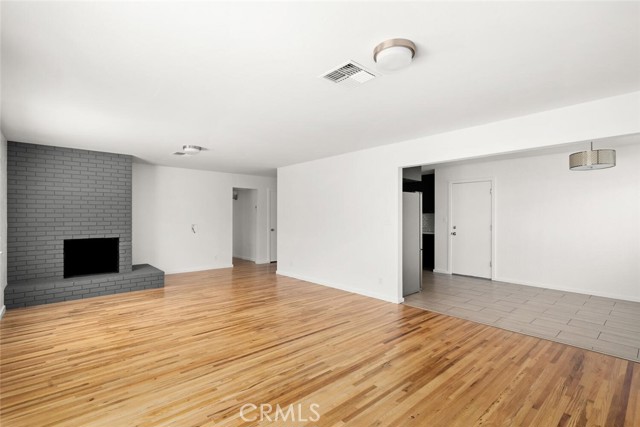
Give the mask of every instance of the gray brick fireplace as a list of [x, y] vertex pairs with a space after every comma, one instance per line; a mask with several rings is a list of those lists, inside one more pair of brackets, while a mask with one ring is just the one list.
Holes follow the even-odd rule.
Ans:
[[[13, 142], [8, 142], [7, 213], [8, 217], [7, 268], [8, 285], [5, 291], [5, 305], [9, 308], [54, 302], [163, 286], [164, 273], [148, 265], [132, 266], [131, 219], [131, 193], [132, 157], [125, 155]], [[65, 278], [65, 242], [79, 239], [106, 240], [117, 239], [117, 270], [107, 274], [87, 275]], [[100, 255], [91, 253], [86, 258]]]

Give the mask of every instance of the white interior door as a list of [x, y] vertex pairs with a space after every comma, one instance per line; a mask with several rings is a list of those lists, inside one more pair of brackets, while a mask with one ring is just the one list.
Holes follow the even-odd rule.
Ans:
[[453, 183], [451, 190], [451, 220], [450, 225], [451, 261], [452, 273], [456, 274], [487, 278], [492, 278], [491, 258], [492, 252], [492, 181], [480, 181], [478, 182]]
[[421, 193], [415, 193], [403, 192], [403, 241], [402, 245], [403, 249], [402, 257], [403, 261], [403, 297], [420, 291], [422, 280], [422, 242], [421, 219], [422, 218]]
[[269, 256], [270, 262], [277, 262], [277, 194], [275, 190], [269, 189], [269, 252]]

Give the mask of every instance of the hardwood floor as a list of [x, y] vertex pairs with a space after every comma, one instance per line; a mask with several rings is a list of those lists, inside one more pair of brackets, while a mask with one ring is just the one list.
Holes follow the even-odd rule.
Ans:
[[[640, 426], [640, 366], [633, 362], [402, 305], [396, 305], [276, 275], [274, 265], [257, 266], [242, 261], [236, 268], [167, 276], [165, 288], [8, 311], [0, 323], [1, 367], [1, 397], [0, 424], [4, 426], [239, 426], [264, 425], [287, 426], [464, 426], [481, 425], [584, 426]], [[278, 406], [288, 418], [275, 421]], [[259, 418], [261, 403], [262, 408], [267, 417]]]

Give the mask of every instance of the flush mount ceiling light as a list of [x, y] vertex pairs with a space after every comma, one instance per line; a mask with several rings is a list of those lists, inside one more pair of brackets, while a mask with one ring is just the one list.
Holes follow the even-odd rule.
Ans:
[[569, 166], [571, 171], [582, 171], [589, 170], [610, 168], [616, 166], [616, 151], [612, 149], [605, 149], [593, 150], [593, 143], [592, 141], [590, 150], [578, 152], [571, 154], [569, 160], [570, 165]]
[[393, 71], [406, 67], [410, 64], [417, 51], [416, 45], [410, 40], [399, 38], [384, 41], [376, 46], [373, 53], [373, 60], [377, 63], [378, 67], [384, 70]]
[[187, 155], [195, 155], [201, 152], [202, 151], [206, 151], [206, 148], [200, 146], [194, 145], [185, 145], [182, 147], [182, 151], [178, 151], [173, 153], [175, 155], [180, 155], [178, 156]]

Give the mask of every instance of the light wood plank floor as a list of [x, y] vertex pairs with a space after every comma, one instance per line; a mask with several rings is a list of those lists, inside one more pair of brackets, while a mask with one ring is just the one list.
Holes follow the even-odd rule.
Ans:
[[[239, 264], [237, 268], [168, 276], [165, 288], [8, 311], [0, 323], [1, 375], [0, 426], [241, 426], [260, 425], [293, 426], [457, 426], [490, 425], [518, 426], [636, 426], [640, 425], [640, 366], [633, 362], [407, 306], [392, 304], [276, 275], [274, 265]], [[248, 404], [296, 407], [296, 421], [243, 421], [239, 409]], [[244, 411], [247, 419], [256, 418], [259, 411]], [[312, 403], [321, 419], [313, 421]]]

